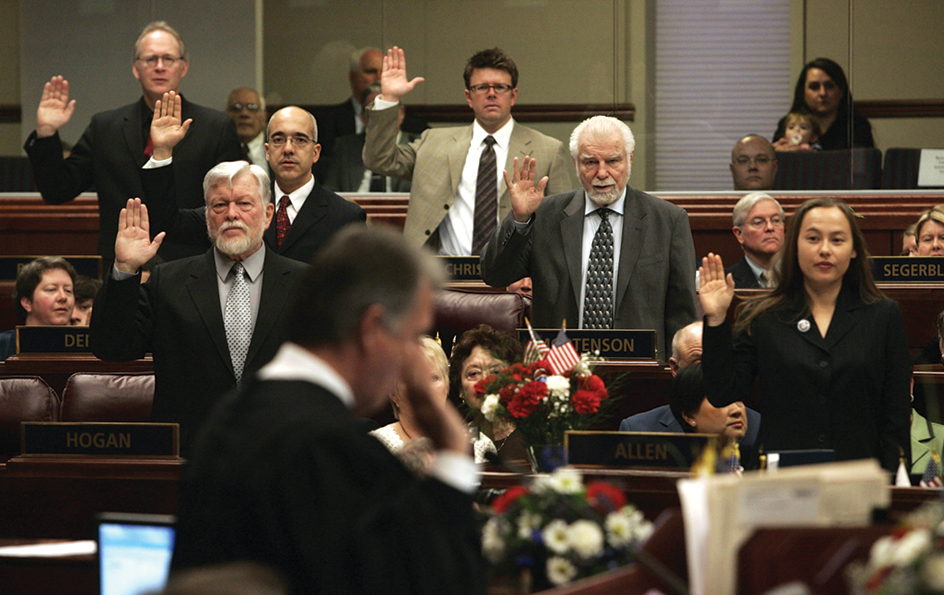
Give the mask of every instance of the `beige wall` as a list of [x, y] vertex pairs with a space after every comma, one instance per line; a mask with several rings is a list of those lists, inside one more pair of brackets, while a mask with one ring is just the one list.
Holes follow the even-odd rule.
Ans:
[[[20, 103], [19, 98], [20, 94], [19, 7], [19, 0], [0, 0], [0, 82], [0, 105], [15, 105]], [[20, 153], [19, 132], [19, 125], [15, 123], [9, 124], [0, 124], [0, 155], [16, 155]]]

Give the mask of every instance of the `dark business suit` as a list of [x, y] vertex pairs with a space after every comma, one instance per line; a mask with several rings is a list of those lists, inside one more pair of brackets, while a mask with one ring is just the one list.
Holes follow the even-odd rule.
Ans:
[[[622, 420], [619, 427], [620, 432], [654, 432], [681, 433], [685, 431], [672, 412], [669, 405], [663, 405], [642, 413], [636, 414]], [[761, 417], [760, 413], [750, 408], [746, 408], [747, 422], [747, 430], [744, 437], [738, 443], [743, 446], [753, 446], [756, 441], [760, 427]]]
[[[336, 192], [357, 192], [362, 182], [366, 169], [363, 162], [362, 155], [366, 133], [346, 135], [336, 140], [334, 154], [326, 178], [325, 187]], [[384, 178], [390, 180], [392, 192], [409, 192], [411, 187], [411, 181], [394, 177]], [[415, 139], [416, 135], [404, 133], [401, 137], [400, 144], [408, 143]]]
[[725, 269], [725, 275], [732, 274], [736, 289], [755, 288], [761, 287], [753, 271], [747, 261], [746, 254], [742, 259], [733, 265]]
[[[676, 331], [695, 320], [694, 286], [695, 270], [694, 247], [687, 214], [679, 207], [627, 186], [624, 213], [620, 261], [617, 266], [614, 329], [655, 329], [658, 334], [657, 345], [663, 358], [670, 353], [670, 342]], [[506, 216], [486, 247], [481, 263], [482, 276], [487, 284], [502, 288], [529, 275], [533, 284], [532, 320], [535, 327], [558, 328], [565, 319], [573, 327], [577, 325], [582, 278], [581, 259], [586, 191], [581, 189], [543, 198], [526, 235], [516, 232], [512, 212]]]
[[758, 376], [764, 422], [759, 439], [767, 451], [794, 449], [835, 449], [837, 460], [876, 457], [889, 472], [897, 470], [900, 446], [906, 460], [910, 460], [909, 384], [911, 368], [904, 324], [898, 304], [888, 299], [866, 305], [854, 290], [842, 289], [825, 338], [821, 336], [802, 298], [784, 311], [764, 313], [752, 321], [750, 334], [742, 333], [732, 345], [731, 327], [726, 323], [716, 327], [704, 326], [702, 365], [707, 397], [718, 408], [735, 400], [746, 400], [755, 380]]
[[228, 396], [206, 426], [195, 455], [182, 480], [172, 571], [232, 561], [250, 560], [272, 566], [287, 578], [292, 593], [424, 595], [474, 595], [485, 591], [486, 570], [481, 558], [480, 534], [471, 497], [435, 479], [420, 479], [411, 474], [381, 442], [366, 433], [362, 424], [332, 392], [306, 381], [252, 380], [239, 394]]
[[[96, 114], [73, 149], [70, 157], [64, 160], [59, 135], [38, 139], [34, 133], [27, 139], [25, 147], [33, 169], [38, 187], [45, 201], [52, 204], [61, 204], [73, 199], [82, 192], [89, 190], [97, 191], [100, 215], [99, 252], [107, 261], [113, 260], [119, 213], [128, 199], [145, 195], [138, 172], [148, 159], [144, 153], [145, 137], [144, 118], [150, 123], [151, 111], [142, 100], [117, 109]], [[202, 182], [207, 171], [219, 162], [241, 159], [241, 150], [233, 120], [223, 113], [183, 100], [182, 119], [192, 118], [193, 122], [185, 138], [175, 147], [173, 167], [176, 181], [176, 196], [180, 208], [195, 208], [204, 206]], [[205, 234], [191, 245], [168, 240], [162, 245], [160, 254], [166, 260], [204, 253], [209, 246]], [[165, 229], [165, 223], [159, 220], [151, 220], [152, 229]]]
[[[366, 222], [366, 212], [358, 205], [341, 197], [319, 185], [316, 180], [315, 185], [296, 216], [280, 247], [277, 242], [277, 222], [275, 216], [266, 232], [264, 238], [269, 248], [281, 255], [296, 260], [309, 263], [317, 250], [327, 243], [336, 232], [351, 223]], [[277, 207], [280, 197], [273, 195], [273, 201]]]
[[[152, 352], [155, 376], [155, 392], [152, 413], [153, 422], [180, 422], [181, 449], [184, 454], [188, 453], [197, 430], [221, 395], [237, 385], [223, 323], [213, 250], [201, 255], [156, 266], [146, 284], [140, 285], [139, 275], [120, 281], [113, 280], [109, 271], [95, 302], [90, 328], [90, 342], [93, 353], [105, 361], [127, 361], [141, 358]], [[272, 358], [283, 340], [283, 316], [292, 287], [306, 266], [267, 250], [265, 256], [261, 302], [242, 376], [246, 379]]]

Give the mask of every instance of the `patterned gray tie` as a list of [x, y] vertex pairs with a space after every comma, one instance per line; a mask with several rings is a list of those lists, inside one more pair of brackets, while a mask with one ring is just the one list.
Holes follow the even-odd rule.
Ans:
[[613, 232], [608, 217], [610, 210], [606, 208], [600, 208], [595, 211], [601, 217], [601, 222], [592, 242], [587, 272], [583, 324], [584, 329], [608, 329], [613, 327], [613, 294], [612, 296], [614, 248]]
[[234, 278], [232, 287], [225, 303], [224, 324], [232, 363], [238, 385], [241, 381], [244, 366], [252, 335], [251, 306], [250, 292], [245, 279], [245, 270], [242, 264], [238, 262], [231, 268]]

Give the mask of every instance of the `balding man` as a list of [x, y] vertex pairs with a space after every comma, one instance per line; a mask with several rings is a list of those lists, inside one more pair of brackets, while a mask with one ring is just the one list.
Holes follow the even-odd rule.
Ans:
[[785, 214], [779, 202], [766, 193], [760, 192], [753, 192], [742, 197], [735, 206], [733, 213], [733, 232], [745, 254], [742, 260], [727, 268], [726, 272], [733, 276], [736, 288], [763, 288], [771, 286], [771, 266], [773, 257], [782, 246], [784, 241]]
[[676, 376], [679, 370], [693, 363], [701, 361], [702, 349], [702, 333], [703, 325], [701, 321], [696, 321], [682, 328], [674, 335], [671, 346], [671, 355], [668, 361], [672, 376]]
[[238, 137], [242, 146], [243, 155], [250, 163], [266, 167], [265, 145], [265, 130], [267, 118], [264, 99], [253, 89], [245, 87], [239, 87], [230, 92], [226, 104], [226, 113], [230, 115], [236, 125]]
[[750, 134], [737, 141], [732, 150], [731, 162], [729, 166], [731, 171], [735, 190], [773, 190], [777, 171], [777, 162], [776, 153], [771, 143], [764, 138], [756, 134]]

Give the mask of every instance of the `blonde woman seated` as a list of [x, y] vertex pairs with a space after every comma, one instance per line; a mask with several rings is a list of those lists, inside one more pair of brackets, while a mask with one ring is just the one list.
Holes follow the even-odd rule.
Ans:
[[[397, 421], [377, 429], [369, 433], [377, 438], [393, 453], [398, 455], [405, 466], [417, 473], [424, 474], [433, 462], [434, 450], [431, 441], [421, 433], [416, 422], [408, 399], [402, 398], [402, 394], [405, 389], [402, 381], [396, 384], [393, 393], [389, 396], [394, 417]], [[421, 348], [428, 362], [433, 375], [432, 380], [433, 384], [440, 393], [443, 401], [447, 399], [449, 391], [448, 362], [446, 356], [438, 342], [427, 336], [421, 338]]]

